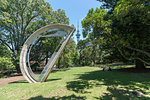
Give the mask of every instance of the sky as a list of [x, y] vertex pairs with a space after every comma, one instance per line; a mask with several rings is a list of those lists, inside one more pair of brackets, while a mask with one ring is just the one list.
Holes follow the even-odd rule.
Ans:
[[70, 21], [70, 25], [73, 25], [71, 24], [75, 25], [76, 29], [76, 31], [73, 36], [73, 38], [77, 44], [76, 36], [75, 36], [77, 32], [77, 24], [79, 20], [79, 27], [80, 35], [81, 33], [80, 39], [83, 39], [82, 34], [82, 29], [81, 22], [83, 18], [85, 18], [89, 10], [89, 9], [93, 8], [100, 7], [101, 3], [95, 0], [45, 0], [50, 3], [54, 11], [55, 10], [56, 10], [60, 8], [60, 9], [65, 10], [66, 16], [69, 17]]

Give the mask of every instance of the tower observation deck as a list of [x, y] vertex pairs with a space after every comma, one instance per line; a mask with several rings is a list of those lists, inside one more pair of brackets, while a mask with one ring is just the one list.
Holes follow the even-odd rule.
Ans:
[[79, 42], [80, 38], [79, 27], [79, 23], [78, 21], [77, 32], [76, 36], [77, 38], [77, 42]]

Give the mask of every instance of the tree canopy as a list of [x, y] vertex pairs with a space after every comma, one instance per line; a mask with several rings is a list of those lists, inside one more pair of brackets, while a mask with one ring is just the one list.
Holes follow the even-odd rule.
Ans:
[[116, 38], [114, 38], [116, 46], [120, 52], [123, 57], [129, 60], [136, 60], [139, 66], [145, 66], [140, 64], [143, 62], [148, 64], [150, 58], [149, 53], [150, 47], [149, 43], [150, 31], [150, 26], [149, 28], [150, 23], [150, 19], [148, 16], [150, 15], [149, 13], [150, 5], [146, 4], [148, 3], [147, 1], [135, 0], [127, 0], [129, 1], [124, 0], [120, 0], [117, 4], [114, 10], [113, 14], [114, 14], [112, 30], [112, 35]]
[[18, 62], [21, 48], [23, 44], [30, 34], [31, 34], [36, 30], [48, 24], [59, 23], [65, 24], [69, 24], [69, 19], [66, 15], [64, 10], [58, 9], [57, 11], [53, 11], [53, 10], [50, 4], [44, 0], [3, 0], [5, 1], [0, 1], [2, 6], [0, 6], [0, 42], [3, 44], [8, 47], [11, 52], [12, 57], [13, 61], [19, 71], [19, 64]]
[[[140, 1], [142, 0], [96, 0], [102, 2], [103, 4], [101, 8], [91, 9], [89, 11], [86, 17], [82, 20], [83, 34], [84, 37], [88, 36], [90, 38], [90, 42], [94, 48], [91, 50], [96, 51], [95, 47], [99, 45], [99, 52], [103, 51], [109, 55], [111, 59], [116, 59], [116, 57], [120, 57], [120, 60], [124, 61], [126, 60], [131, 61], [136, 61], [136, 68], [144, 68], [144, 64], [149, 64], [150, 56], [149, 50], [150, 50], [149, 40], [150, 34], [149, 36], [150, 30], [150, 19], [150, 15], [149, 10], [150, 12], [150, 6], [148, 1], [146, 0]], [[91, 53], [94, 55], [95, 52]], [[118, 52], [120, 53], [116, 53], [116, 51]]]

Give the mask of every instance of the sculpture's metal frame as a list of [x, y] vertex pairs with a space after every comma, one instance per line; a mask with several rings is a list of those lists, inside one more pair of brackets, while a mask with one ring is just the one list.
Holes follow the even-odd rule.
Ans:
[[[44, 82], [47, 78], [53, 67], [55, 63], [59, 57], [65, 46], [71, 37], [75, 30], [75, 28], [67, 25], [61, 24], [51, 24], [53, 25], [48, 25], [43, 27], [39, 29], [29, 36], [29, 37], [24, 44], [21, 51], [20, 58], [20, 68], [23, 75], [26, 80], [30, 83]], [[52, 56], [50, 60], [46, 65], [43, 70], [39, 77], [37, 78], [32, 71], [32, 70], [29, 63], [29, 55], [32, 47], [35, 42], [41, 37], [53, 37], [55, 36], [61, 36], [65, 37], [63, 41], [61, 41], [60, 45], [60, 49], [59, 47], [58, 51], [55, 51]], [[57, 31], [56, 33], [48, 35], [43, 35], [43, 32], [48, 31], [50, 30], [51, 31]]]

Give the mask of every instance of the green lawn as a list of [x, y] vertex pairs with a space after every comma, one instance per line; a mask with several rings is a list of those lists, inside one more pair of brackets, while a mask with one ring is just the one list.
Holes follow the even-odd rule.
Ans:
[[[64, 70], [51, 73], [49, 77], [46, 82], [41, 83], [33, 84], [28, 83], [24, 80], [19, 81], [19, 83], [11, 83], [5, 86], [1, 87], [0, 88], [0, 100], [22, 100], [26, 99], [31, 100], [40, 100], [44, 99], [51, 100], [80, 100], [78, 99], [85, 100], [150, 100], [150, 73], [142, 73], [138, 74], [134, 73], [129, 73], [113, 71], [101, 71], [101, 69], [97, 67], [78, 67], [65, 70]], [[148, 96], [146, 97], [137, 97], [132, 95], [128, 95], [128, 91], [126, 90], [134, 90], [142, 92]]]

